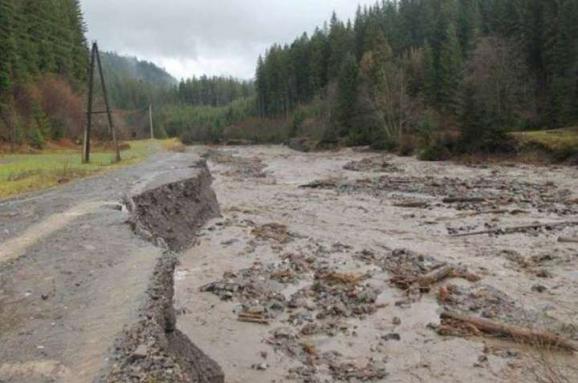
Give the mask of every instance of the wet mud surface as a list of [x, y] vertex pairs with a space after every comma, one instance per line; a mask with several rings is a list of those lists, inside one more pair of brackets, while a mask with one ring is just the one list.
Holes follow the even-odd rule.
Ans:
[[[578, 342], [578, 247], [570, 239], [578, 237], [578, 172], [575, 168], [516, 165], [467, 166], [449, 163], [424, 163], [412, 159], [348, 151], [304, 154], [281, 147], [233, 147], [220, 149], [199, 147], [193, 150], [207, 159], [223, 214], [200, 232], [199, 244], [184, 254], [175, 273], [175, 306], [179, 329], [223, 368], [226, 382], [512, 382], [569, 382], [578, 380], [576, 353], [559, 350], [549, 339]], [[505, 333], [495, 333], [470, 323], [447, 319], [446, 313], [531, 331], [531, 337], [523, 338]]]

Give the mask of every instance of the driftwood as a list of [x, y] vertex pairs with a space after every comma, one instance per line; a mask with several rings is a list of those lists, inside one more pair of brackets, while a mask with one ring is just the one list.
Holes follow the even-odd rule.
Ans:
[[573, 352], [578, 351], [578, 345], [572, 341], [547, 331], [539, 331], [517, 326], [500, 323], [493, 321], [476, 317], [462, 315], [446, 311], [441, 314], [441, 319], [460, 322], [473, 330], [500, 337], [504, 337], [525, 342], [525, 343], [545, 346], [549, 346]]
[[558, 240], [558, 242], [563, 243], [578, 243], [578, 237], [559, 237]]
[[238, 321], [242, 322], [255, 323], [267, 325], [269, 324], [269, 321], [261, 314], [254, 314], [246, 312], [242, 312], [244, 313], [240, 313], [237, 319]]
[[397, 207], [408, 208], [426, 208], [430, 207], [428, 202], [418, 201], [405, 201], [403, 202], [399, 202], [394, 204], [393, 206]]
[[390, 281], [398, 287], [405, 290], [410, 289], [413, 285], [417, 284], [420, 290], [424, 291], [428, 291], [431, 286], [442, 281], [447, 278], [462, 278], [472, 282], [476, 282], [480, 280], [480, 277], [474, 274], [469, 272], [465, 269], [450, 265], [443, 265], [423, 275], [416, 277], [408, 277], [401, 275], [392, 277]]
[[322, 279], [331, 284], [337, 284], [350, 285], [354, 286], [358, 284], [365, 278], [365, 276], [352, 273], [348, 273], [330, 272], [331, 273], [321, 274], [317, 275], [316, 278]]
[[544, 228], [551, 228], [549, 229], [557, 228], [573, 226], [578, 226], [578, 221], [571, 221], [569, 222], [563, 222], [545, 223], [520, 226], [506, 228], [502, 228], [480, 231], [453, 235], [452, 237], [463, 237], [480, 235], [489, 234], [511, 234], [515, 233], [524, 232], [528, 230], [534, 230]]
[[454, 267], [447, 265], [438, 268], [420, 277], [418, 277], [417, 282], [421, 288], [425, 288], [430, 286], [446, 278], [451, 276], [454, 271]]
[[485, 198], [477, 197], [448, 197], [443, 199], [443, 203], [449, 203], [447, 204], [456, 203], [479, 203], [484, 202], [487, 200]]
[[327, 179], [323, 180], [316, 180], [309, 183], [308, 184], [300, 185], [299, 188], [314, 189], [328, 189], [335, 188], [337, 185], [339, 181], [338, 179]]

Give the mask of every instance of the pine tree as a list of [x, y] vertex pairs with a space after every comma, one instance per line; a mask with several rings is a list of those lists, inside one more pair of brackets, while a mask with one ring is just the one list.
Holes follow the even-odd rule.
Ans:
[[352, 48], [353, 42], [353, 31], [349, 29], [345, 24], [338, 19], [334, 12], [330, 24], [330, 30], [328, 38], [329, 42], [329, 52], [328, 75], [329, 80], [337, 78], [339, 74], [346, 57], [353, 52]]
[[458, 7], [458, 18], [457, 16], [458, 33], [463, 55], [467, 55], [474, 45], [480, 28], [480, 18], [478, 0], [460, 0]]
[[423, 89], [425, 98], [430, 105], [435, 105], [437, 100], [437, 94], [438, 90], [437, 85], [437, 78], [436, 63], [432, 47], [428, 44], [426, 44], [423, 50], [423, 60], [424, 82]]
[[70, 27], [71, 31], [69, 43], [72, 45], [71, 58], [71, 77], [81, 84], [86, 83], [89, 52], [88, 51], [88, 46], [85, 35], [86, 29], [80, 3], [80, 0], [67, 0], [68, 5], [66, 14]]
[[344, 60], [339, 75], [337, 85], [337, 91], [335, 103], [334, 122], [338, 136], [343, 137], [349, 134], [355, 134], [356, 127], [353, 122], [356, 114], [356, 109], [359, 81], [359, 69], [355, 58], [352, 54], [348, 54]]
[[311, 80], [314, 91], [316, 93], [327, 86], [328, 80], [329, 47], [327, 37], [318, 27], [311, 38], [310, 43], [311, 67]]
[[13, 74], [13, 65], [15, 61], [16, 47], [14, 37], [14, 24], [15, 12], [13, 0], [0, 0], [0, 84], [0, 102], [3, 93], [10, 89], [12, 82]]
[[457, 111], [458, 95], [462, 72], [462, 65], [461, 48], [454, 25], [450, 24], [447, 31], [446, 38], [441, 47], [437, 74], [438, 82], [438, 102], [442, 109], [450, 113], [454, 113]]
[[[257, 100], [259, 115], [261, 117], [267, 116], [268, 108], [268, 91], [265, 70], [265, 64], [263, 60], [262, 56], [259, 56], [256, 73], [256, 83], [255, 83], [257, 95]], [[184, 89], [184, 83], [179, 87]]]

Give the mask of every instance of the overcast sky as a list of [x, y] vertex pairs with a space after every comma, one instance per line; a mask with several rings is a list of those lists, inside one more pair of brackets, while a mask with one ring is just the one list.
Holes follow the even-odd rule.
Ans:
[[275, 42], [289, 42], [305, 31], [312, 32], [316, 26], [329, 19], [334, 9], [342, 20], [353, 16], [358, 4], [373, 4], [375, 0], [81, 0], [90, 40], [97, 40], [101, 49], [134, 56], [154, 62], [178, 78], [204, 74], [213, 75], [229, 75], [246, 79], [253, 78], [257, 57]]

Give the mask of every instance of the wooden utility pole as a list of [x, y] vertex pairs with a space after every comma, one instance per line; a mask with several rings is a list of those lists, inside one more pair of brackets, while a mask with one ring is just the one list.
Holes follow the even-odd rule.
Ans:
[[155, 140], [154, 139], [154, 129], [152, 111], [152, 104], [149, 104], [149, 117], [150, 133], [151, 139]]
[[115, 149], [116, 159], [115, 157], [116, 162], [121, 162], [120, 150], [117, 138], [117, 134], [116, 129], [113, 122], [112, 115], [109, 103], [106, 85], [103, 73], [101, 61], [97, 44], [95, 41], [94, 47], [96, 54], [101, 82], [107, 115], [108, 116], [109, 128], [112, 135], [113, 143]]
[[115, 161], [120, 163], [121, 159], [120, 150], [117, 137], [117, 132], [114, 124], [110, 107], [106, 85], [103, 73], [101, 60], [97, 43], [95, 41], [92, 46], [90, 67], [89, 74], [89, 89], [87, 115], [87, 126], [85, 130], [83, 157], [83, 162], [87, 164], [90, 160], [90, 139], [92, 120], [92, 114], [101, 112], [93, 112], [92, 110], [94, 86], [93, 82], [94, 78], [94, 71], [95, 61], [98, 66], [98, 70], [102, 89], [109, 126], [109, 132], [111, 133], [115, 150]]
[[95, 55], [96, 51], [95, 49], [96, 43], [94, 43], [91, 53], [89, 72], [88, 85], [88, 94], [87, 117], [87, 123], [84, 131], [83, 146], [82, 163], [90, 163], [90, 144], [92, 121], [92, 109], [93, 99], [94, 81], [94, 77]]

